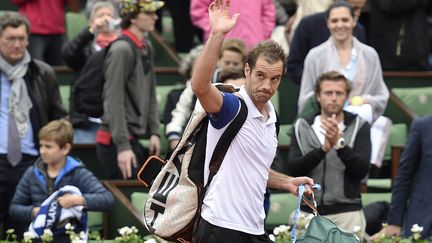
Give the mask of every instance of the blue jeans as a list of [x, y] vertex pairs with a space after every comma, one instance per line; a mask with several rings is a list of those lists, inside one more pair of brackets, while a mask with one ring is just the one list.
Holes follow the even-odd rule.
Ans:
[[96, 133], [99, 127], [99, 124], [94, 122], [89, 122], [90, 126], [85, 128], [75, 128], [74, 131], [74, 135], [73, 142], [76, 144], [95, 144], [96, 142]]

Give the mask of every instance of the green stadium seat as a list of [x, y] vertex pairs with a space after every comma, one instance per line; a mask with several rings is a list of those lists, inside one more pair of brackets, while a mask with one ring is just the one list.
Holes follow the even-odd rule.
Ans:
[[290, 124], [281, 124], [279, 130], [278, 140], [279, 142], [279, 146], [289, 146], [291, 139], [292, 125]]
[[371, 189], [372, 189], [380, 191], [390, 191], [391, 187], [391, 183], [392, 183], [390, 178], [370, 178], [367, 180], [367, 184], [368, 190]]
[[[159, 116], [162, 122], [165, 106], [167, 101], [168, 95], [172, 90], [177, 89], [183, 88], [185, 87], [184, 84], [180, 83], [175, 83], [177, 84], [169, 85], [160, 85], [156, 86], [156, 97], [158, 102], [158, 106]], [[163, 134], [162, 132], [161, 135]]]
[[88, 214], [88, 222], [89, 232], [94, 231], [102, 231], [104, 226], [103, 221], [103, 212], [95, 211], [89, 211]]
[[[406, 123], [399, 123], [397, 124], [392, 124], [392, 127], [390, 129], [390, 136], [384, 154], [383, 161], [391, 161], [391, 146], [396, 145], [404, 145], [406, 141], [408, 131]], [[367, 186], [368, 190], [370, 189], [382, 191], [390, 191], [392, 182], [391, 183], [391, 178], [369, 178], [367, 181]]]
[[390, 135], [386, 149], [384, 155], [384, 160], [391, 160], [391, 146], [394, 145], [404, 145], [406, 141], [407, 137], [408, 131], [407, 125], [404, 123], [399, 123], [397, 124], [392, 124], [391, 130], [390, 131]]
[[416, 87], [414, 88], [392, 88], [392, 92], [398, 97], [415, 113], [420, 116], [428, 115], [432, 114], [432, 87]]
[[84, 13], [67, 12], [65, 16], [66, 34], [68, 40], [70, 40], [76, 36], [84, 27], [88, 26], [88, 22], [87, 18]]
[[273, 229], [273, 228], [283, 224], [288, 225], [291, 213], [295, 211], [297, 204], [297, 197], [289, 193], [272, 193], [270, 197], [270, 206], [267, 217], [265, 221], [265, 228], [268, 229]]
[[59, 90], [60, 88], [60, 93], [61, 99], [63, 106], [66, 110], [67, 111], [69, 110], [70, 92], [70, 85], [60, 85]]
[[363, 207], [368, 205], [374, 202], [379, 201], [385, 201], [390, 202], [391, 200], [391, 193], [389, 192], [385, 192], [387, 193], [362, 193], [361, 196], [362, 203]]
[[279, 95], [279, 90], [277, 90], [273, 96], [272, 95], [271, 101], [273, 105], [275, 110], [278, 114], [278, 115], [280, 114], [280, 110]]
[[143, 214], [144, 212], [144, 205], [147, 198], [148, 193], [140, 192], [133, 192], [131, 195], [131, 202], [134, 207], [141, 213]]

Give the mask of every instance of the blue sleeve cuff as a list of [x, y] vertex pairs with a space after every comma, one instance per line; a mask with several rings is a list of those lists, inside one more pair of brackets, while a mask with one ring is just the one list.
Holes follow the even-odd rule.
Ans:
[[238, 112], [240, 105], [239, 97], [231, 93], [221, 92], [221, 94], [223, 97], [223, 103], [220, 112], [217, 114], [209, 114], [210, 123], [214, 128], [219, 129], [223, 128], [225, 126], [235, 117]]

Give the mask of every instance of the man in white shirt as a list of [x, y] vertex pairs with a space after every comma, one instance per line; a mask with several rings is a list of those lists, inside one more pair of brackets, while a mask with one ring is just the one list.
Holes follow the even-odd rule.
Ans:
[[257, 45], [251, 52], [245, 65], [246, 84], [240, 88], [238, 95], [234, 94], [221, 92], [210, 82], [212, 74], [216, 65], [219, 51], [226, 34], [234, 27], [239, 14], [229, 17], [230, 1], [216, 0], [209, 7], [211, 33], [202, 53], [197, 62], [194, 71], [191, 84], [194, 92], [204, 109], [209, 114], [210, 122], [208, 126], [205, 168], [205, 184], [209, 173], [208, 165], [216, 144], [224, 130], [237, 114], [241, 105], [239, 95], [244, 100], [248, 110], [247, 119], [229, 147], [219, 170], [208, 187], [203, 203], [201, 214], [201, 220], [194, 238], [195, 242], [271, 242], [264, 232], [264, 219], [265, 215], [263, 206], [264, 194], [267, 186], [272, 188], [286, 190], [295, 194], [300, 184], [313, 185], [313, 180], [306, 177], [294, 178], [276, 172], [270, 169], [277, 148], [276, 119], [276, 114], [270, 99], [277, 89], [283, 75], [285, 57], [282, 48], [273, 41], [265, 41]]

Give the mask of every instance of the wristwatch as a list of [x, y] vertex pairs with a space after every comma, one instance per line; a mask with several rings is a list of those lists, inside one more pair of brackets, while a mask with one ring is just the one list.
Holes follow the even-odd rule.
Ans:
[[345, 139], [342, 137], [340, 137], [337, 142], [334, 146], [333, 148], [336, 150], [338, 150], [344, 148], [346, 144]]

